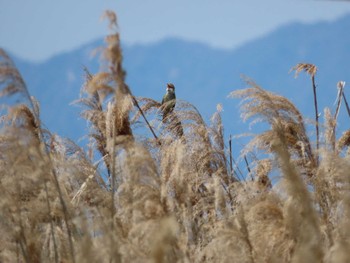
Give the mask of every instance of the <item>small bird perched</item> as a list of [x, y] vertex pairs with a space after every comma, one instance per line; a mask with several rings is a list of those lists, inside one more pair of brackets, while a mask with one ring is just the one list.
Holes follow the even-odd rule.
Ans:
[[163, 109], [163, 120], [164, 122], [167, 117], [167, 115], [173, 111], [176, 103], [175, 87], [172, 83], [168, 83], [167, 85], [166, 94], [163, 96], [162, 103], [161, 102]]

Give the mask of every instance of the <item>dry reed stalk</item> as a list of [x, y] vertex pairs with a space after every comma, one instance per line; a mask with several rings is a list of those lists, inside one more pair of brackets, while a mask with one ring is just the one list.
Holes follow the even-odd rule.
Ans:
[[344, 81], [340, 81], [337, 83], [338, 93], [336, 101], [336, 110], [334, 115], [334, 119], [337, 120], [341, 104], [342, 98], [344, 94], [344, 89], [345, 83]]
[[231, 176], [234, 176], [235, 172], [233, 169], [233, 163], [232, 148], [232, 136], [230, 133], [229, 140], [229, 160], [230, 168]]
[[138, 109], [140, 113], [144, 119], [147, 125], [152, 133], [154, 137], [158, 142], [159, 144], [160, 142], [158, 140], [158, 138], [149, 122], [146, 117], [142, 109], [139, 105], [138, 102], [135, 97], [133, 97], [133, 101], [136, 106]]
[[339, 81], [337, 86], [339, 87], [337, 88], [340, 88], [342, 92], [342, 94], [341, 94], [345, 104], [349, 118], [350, 116], [350, 108], [344, 92], [345, 82], [346, 81]]
[[316, 165], [318, 165], [319, 160], [318, 156], [319, 144], [319, 118], [317, 96], [315, 80], [315, 76], [317, 72], [317, 68], [315, 65], [306, 63], [299, 63], [291, 69], [291, 71], [295, 70], [295, 77], [297, 77], [300, 72], [304, 71], [308, 74], [310, 75], [312, 81], [313, 95], [314, 100], [315, 118], [316, 138]]

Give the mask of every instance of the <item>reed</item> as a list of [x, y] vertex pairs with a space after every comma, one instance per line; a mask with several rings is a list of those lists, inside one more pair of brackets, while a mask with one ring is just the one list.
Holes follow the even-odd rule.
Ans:
[[[16, 97], [17, 103], [2, 104], [5, 110], [0, 123], [0, 262], [274, 262], [346, 262], [349, 248], [350, 182], [348, 177], [350, 132], [345, 130], [338, 139], [336, 120], [341, 109], [340, 104], [345, 98], [342, 83], [334, 115], [330, 109], [325, 109], [324, 125], [319, 125], [317, 102], [315, 91], [316, 130], [318, 129], [315, 148], [303, 115], [288, 99], [263, 89], [251, 80], [247, 80], [248, 88], [232, 92], [231, 96], [241, 99], [242, 118], [255, 122], [262, 121], [270, 128], [256, 135], [242, 151], [241, 164], [247, 164], [247, 172], [241, 169], [233, 156], [231, 135], [227, 146], [221, 116], [222, 108], [219, 104], [208, 125], [194, 105], [178, 100], [175, 108], [166, 121], [162, 121], [162, 105], [151, 98], [135, 98], [125, 79], [125, 71], [116, 14], [109, 11], [105, 15], [110, 22], [111, 34], [106, 37], [106, 44], [103, 54], [105, 62], [98, 73], [87, 70], [81, 98], [77, 101], [82, 107], [82, 115], [89, 124], [90, 145], [87, 153], [71, 140], [52, 133], [41, 126], [39, 103], [30, 96], [21, 75], [5, 52], [0, 49], [0, 95], [4, 100]], [[298, 64], [296, 72], [305, 71], [315, 78], [316, 66], [309, 64]], [[140, 125], [152, 133], [136, 134]]]

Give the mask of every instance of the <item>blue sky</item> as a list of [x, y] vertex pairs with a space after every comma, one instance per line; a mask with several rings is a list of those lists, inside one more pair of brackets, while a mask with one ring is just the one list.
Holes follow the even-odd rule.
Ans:
[[101, 22], [100, 17], [104, 10], [109, 9], [117, 11], [123, 41], [130, 44], [155, 42], [167, 37], [178, 37], [189, 40], [203, 42], [215, 47], [226, 48], [234, 48], [248, 41], [263, 35], [282, 25], [293, 22], [311, 23], [322, 20], [333, 20], [343, 15], [350, 13], [350, 2], [297, 0], [222, 0], [218, 1], [200, 0], [118, 0], [61, 0], [57, 1], [43, 0], [0, 0], [0, 46], [25, 59], [41, 61], [55, 54], [76, 48], [83, 44], [104, 36], [107, 28], [106, 23]]

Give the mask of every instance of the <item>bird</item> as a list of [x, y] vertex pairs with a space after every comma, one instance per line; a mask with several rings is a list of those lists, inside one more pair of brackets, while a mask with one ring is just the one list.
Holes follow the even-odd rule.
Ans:
[[166, 93], [163, 97], [161, 105], [162, 105], [163, 111], [163, 122], [165, 121], [169, 113], [173, 112], [173, 111], [175, 107], [176, 101], [175, 88], [174, 84], [170, 83], [167, 83]]

